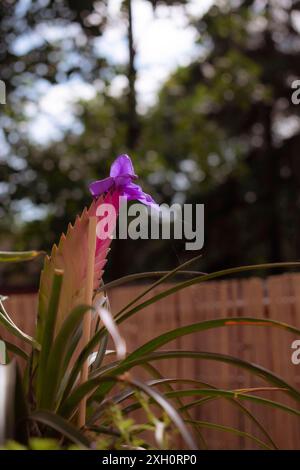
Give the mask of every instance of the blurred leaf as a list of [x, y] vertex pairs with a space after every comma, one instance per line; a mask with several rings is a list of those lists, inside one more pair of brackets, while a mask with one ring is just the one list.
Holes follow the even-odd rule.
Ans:
[[138, 389], [142, 391], [147, 395], [162, 408], [173, 423], [181, 435], [184, 441], [188, 446], [192, 450], [196, 450], [198, 446], [197, 445], [192, 436], [185, 425], [182, 418], [178, 412], [163, 395], [145, 384], [136, 379], [131, 378], [126, 380], [126, 382]]
[[31, 450], [59, 450], [60, 446], [58, 440], [53, 439], [49, 438], [31, 438], [29, 441], [29, 446]]
[[7, 355], [6, 346], [4, 341], [0, 340], [0, 365], [4, 365], [7, 364]]
[[6, 340], [5, 339], [5, 343], [7, 351], [9, 351], [27, 361], [29, 358], [28, 354], [22, 349], [12, 343], [11, 343]]
[[116, 353], [118, 359], [124, 359], [126, 355], [126, 343], [117, 326], [111, 313], [108, 309], [101, 306], [99, 308], [96, 303], [95, 307], [96, 311], [100, 318], [103, 324], [110, 335], [113, 341], [115, 347]]
[[2, 323], [6, 330], [13, 334], [15, 336], [23, 340], [28, 343], [33, 347], [37, 349], [41, 348], [40, 347], [40, 346], [35, 339], [28, 335], [18, 328], [9, 316], [3, 305], [2, 301], [0, 299], [0, 323]]
[[53, 429], [72, 442], [84, 448], [89, 448], [90, 444], [89, 440], [85, 437], [83, 433], [79, 431], [76, 427], [58, 415], [49, 411], [37, 411], [32, 413], [29, 417], [29, 419], [43, 424]]
[[262, 441], [258, 438], [251, 434], [243, 431], [241, 431], [235, 428], [214, 423], [204, 421], [192, 420], [185, 420], [185, 422], [197, 426], [210, 429], [231, 433], [240, 437], [241, 437], [252, 440], [253, 442], [257, 443], [260, 448], [267, 450], [272, 450], [272, 447], [271, 447]]
[[0, 251], [0, 262], [20, 262], [32, 260], [40, 256], [46, 254], [42, 251], [34, 251], [14, 252], [8, 252]]

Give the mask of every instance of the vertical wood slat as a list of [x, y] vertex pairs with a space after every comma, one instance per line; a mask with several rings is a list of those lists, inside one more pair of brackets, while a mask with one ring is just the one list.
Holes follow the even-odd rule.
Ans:
[[[267, 330], [264, 328], [251, 327], [240, 330], [240, 339], [243, 346], [243, 358], [257, 364], [263, 364], [267, 367], [269, 362], [265, 359], [268, 357], [268, 349], [266, 349], [266, 338]], [[264, 287], [261, 279], [255, 278], [241, 281], [241, 297], [244, 301], [242, 308], [242, 316], [247, 317], [257, 317], [261, 318], [265, 317], [264, 302]], [[248, 418], [243, 415], [243, 430], [259, 437], [263, 440], [264, 437], [255, 424]], [[258, 407], [251, 403], [246, 405], [250, 412], [262, 422], [266, 422], [266, 414], [270, 411]], [[254, 380], [250, 377], [245, 376], [245, 382], [250, 386], [263, 386], [264, 382], [258, 379]], [[247, 449], [255, 449], [256, 445], [248, 441], [246, 445]]]
[[[265, 280], [257, 278], [212, 282], [190, 287], [147, 307], [122, 325], [120, 330], [126, 339], [128, 351], [132, 351], [148, 340], [166, 331], [180, 326], [214, 318], [229, 316], [252, 316], [260, 318], [271, 318], [298, 326], [300, 322], [300, 274], [290, 274], [269, 277]], [[296, 366], [291, 363], [291, 342], [298, 338], [294, 335], [278, 329], [252, 326], [235, 326], [228, 328], [221, 328], [186, 336], [166, 345], [163, 349], [183, 349], [218, 352], [235, 356], [261, 365], [273, 371], [295, 386], [300, 387], [300, 365]], [[265, 382], [229, 365], [206, 361], [185, 359], [178, 361], [162, 361], [154, 364], [164, 376], [193, 378], [227, 389], [265, 385]], [[271, 433], [277, 445], [281, 448], [300, 449], [300, 434], [299, 420], [282, 412], [253, 404], [244, 403]], [[234, 426], [263, 438], [255, 425], [228, 402], [217, 400], [195, 410], [195, 416], [200, 419]], [[30, 334], [34, 333], [37, 299], [35, 294], [13, 296], [5, 302], [7, 310], [19, 327]], [[244, 448], [251, 449], [257, 447], [249, 441], [212, 430], [204, 432], [210, 448]], [[145, 290], [144, 286], [119, 287], [111, 291], [110, 296], [113, 313], [117, 312], [139, 293]], [[295, 404], [289, 399], [285, 399], [282, 392], [263, 393], [266, 398], [285, 400], [286, 404]], [[149, 378], [144, 371], [137, 369], [133, 372], [142, 379]], [[11, 341], [11, 337], [0, 328], [0, 334]], [[12, 339], [17, 345], [23, 346], [22, 340]], [[156, 293], [167, 286], [156, 288]]]

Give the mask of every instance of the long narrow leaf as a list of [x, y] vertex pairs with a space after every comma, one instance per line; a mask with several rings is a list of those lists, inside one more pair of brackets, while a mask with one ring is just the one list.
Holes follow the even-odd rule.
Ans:
[[[193, 379], [169, 378], [163, 378], [159, 372], [154, 368], [153, 368], [157, 377], [156, 379], [147, 382], [147, 386], [158, 386], [163, 385], [167, 386], [172, 383], [187, 384], [193, 384], [198, 387], [216, 389], [217, 391], [217, 388], [205, 382]], [[93, 415], [89, 419], [88, 423], [90, 425], [99, 419], [103, 414], [108, 403], [111, 402], [119, 404], [126, 400], [134, 395], [133, 389], [129, 389], [115, 396], [110, 397], [102, 401]], [[276, 449], [277, 447], [269, 434], [266, 430], [252, 413], [240, 403], [236, 399], [228, 398], [229, 402], [240, 409], [243, 413], [247, 415], [250, 420], [254, 422], [254, 423], [265, 436], [271, 444], [272, 448]], [[183, 405], [181, 398], [175, 395], [175, 397], [179, 403], [180, 409], [183, 413], [187, 412], [189, 408], [189, 404]], [[174, 391], [170, 385], [167, 389], [168, 393]], [[274, 390], [274, 388], [266, 387], [262, 390]], [[93, 401], [97, 401], [97, 394], [92, 397]], [[136, 403], [135, 409], [140, 408], [140, 404]], [[235, 390], [236, 394], [242, 390]], [[187, 419], [192, 419], [188, 414]], [[251, 391], [257, 391], [257, 389], [251, 389]], [[216, 397], [209, 397], [213, 399]]]
[[[193, 438], [187, 428], [183, 420], [180, 415], [172, 405], [166, 400], [164, 396], [147, 385], [136, 379], [127, 377], [106, 377], [108, 376], [98, 379], [102, 382], [113, 383], [120, 382], [124, 384], [132, 386], [138, 390], [142, 391], [147, 395], [164, 410], [171, 420], [175, 425], [180, 433], [182, 437], [190, 449], [197, 449], [197, 446]], [[88, 383], [86, 382], [82, 387], [83, 387]]]
[[[143, 368], [148, 371], [155, 380], [158, 381], [160, 380], [163, 381], [163, 386], [166, 390], [171, 391], [173, 390], [172, 383], [174, 382], [169, 382], [167, 381], [169, 380], [162, 376], [158, 369], [153, 366], [153, 364], [148, 363], [143, 365]], [[208, 447], [207, 443], [200, 429], [196, 427], [196, 432], [198, 436], [202, 448], [206, 450]], [[192, 419], [188, 410], [184, 410], [183, 415], [188, 419]], [[176, 401], [179, 407], [183, 407], [183, 403], [180, 397], [177, 397]]]
[[90, 307], [85, 305], [74, 308], [74, 309], [65, 320], [56, 338], [50, 351], [50, 355], [45, 376], [44, 385], [40, 401], [40, 408], [51, 409], [55, 406], [57, 392], [59, 387], [59, 383], [64, 373], [64, 369], [67, 365], [65, 359], [70, 341], [70, 340], [78, 327], [83, 317], [90, 309]]
[[[135, 359], [128, 362], [127, 360], [110, 364], [104, 367], [99, 371], [94, 371], [91, 375], [89, 380], [75, 389], [70, 395], [66, 397], [60, 408], [60, 412], [65, 416], [69, 416], [74, 410], [83, 397], [89, 394], [95, 389], [98, 396], [101, 392], [104, 397], [112, 387], [108, 380], [103, 380], [104, 378], [115, 377], [127, 371], [136, 366], [153, 361], [176, 358], [184, 358], [182, 357], [197, 359], [209, 360], [231, 364], [239, 368], [246, 370], [250, 373], [265, 379], [268, 382], [278, 387], [285, 389], [285, 392], [300, 402], [300, 394], [298, 390], [270, 371], [258, 365], [230, 356], [222, 354], [208, 352], [188, 351], [178, 351], [169, 351], [155, 352]], [[99, 386], [102, 382], [103, 386]]]
[[257, 445], [263, 449], [268, 450], [272, 450], [272, 447], [271, 447], [265, 443], [255, 436], [251, 434], [232, 427], [221, 425], [220, 424], [203, 421], [193, 420], [186, 420], [187, 423], [197, 426], [201, 427], [230, 433], [244, 438], [249, 439], [256, 443]]
[[[282, 322], [278, 322], [274, 320], [270, 320], [250, 317], [245, 318], [237, 317], [225, 317], [225, 318], [210, 320], [182, 327], [166, 333], [150, 341], [137, 350], [130, 354], [125, 360], [127, 362], [151, 352], [172, 340], [185, 335], [214, 328], [223, 327], [230, 327], [239, 325], [244, 326], [254, 326], [275, 327], [280, 328], [286, 331], [292, 332], [298, 335], [300, 334], [300, 330], [292, 326]], [[101, 330], [99, 330], [90, 341], [81, 353], [76, 362], [71, 373], [68, 384], [66, 388], [66, 392], [69, 393], [71, 389], [83, 363], [96, 346], [102, 336], [101, 334]], [[297, 397], [300, 397], [300, 393], [294, 389], [297, 393]]]
[[253, 265], [231, 268], [199, 276], [189, 280], [179, 283], [174, 286], [163, 291], [129, 310], [122, 312], [123, 309], [117, 313], [116, 318], [119, 323], [123, 321], [139, 311], [152, 304], [187, 287], [206, 281], [230, 275], [239, 273], [244, 272], [254, 271], [260, 269], [271, 269], [294, 268], [300, 266], [300, 262], [287, 262], [283, 263], [269, 263], [258, 265]]
[[98, 314], [110, 335], [114, 343], [118, 360], [119, 359], [124, 359], [126, 355], [126, 343], [119, 330], [110, 311], [108, 309], [101, 307], [97, 307], [95, 304], [95, 308]]
[[[220, 398], [248, 401], [263, 405], [269, 406], [281, 410], [298, 417], [300, 416], [300, 411], [296, 409], [279, 402], [264, 398], [259, 396], [242, 393], [235, 391], [218, 389], [215, 388], [211, 389], [200, 389], [176, 390], [165, 394], [166, 398], [189, 397], [199, 395], [203, 396], [203, 398], [188, 403], [182, 407], [179, 411], [189, 410], [193, 408], [213, 400]], [[140, 403], [133, 403], [121, 411], [124, 413], [135, 411], [140, 408]]]
[[202, 331], [222, 327], [246, 326], [265, 327], [276, 327], [295, 334], [300, 335], [300, 330], [288, 324], [273, 320], [250, 317], [234, 317], [230, 318], [227, 317], [223, 318], [219, 318], [200, 322], [177, 328], [162, 334], [146, 343], [128, 356], [126, 361], [129, 361], [135, 358], [149, 353], [155, 350], [177, 338]]
[[151, 398], [164, 410], [176, 427], [180, 433], [185, 442], [191, 450], [197, 450], [197, 445], [192, 436], [185, 425], [183, 420], [180, 415], [174, 407], [167, 401], [163, 395], [152, 389], [152, 388], [136, 379], [131, 379], [126, 381], [140, 390], [141, 390]]
[[0, 323], [2, 323], [6, 330], [11, 333], [15, 336], [30, 344], [30, 345], [36, 349], [40, 349], [40, 346], [38, 342], [32, 337], [24, 332], [18, 327], [13, 322], [10, 318], [3, 305], [2, 301], [0, 301]]
[[68, 439], [72, 442], [80, 446], [85, 448], [89, 448], [90, 444], [89, 440], [85, 437], [83, 433], [81, 432], [67, 421], [58, 415], [49, 411], [37, 411], [32, 413], [29, 417], [29, 419], [43, 424], [55, 430]]
[[96, 369], [100, 367], [105, 356], [106, 350], [107, 350], [108, 340], [108, 335], [105, 335], [100, 342], [99, 346], [95, 360], [92, 365], [92, 370]]
[[0, 340], [4, 342], [7, 350], [12, 352], [13, 354], [17, 355], [23, 359], [28, 360], [29, 358], [28, 354], [23, 350], [17, 346], [11, 343], [6, 340], [3, 340], [0, 336]]
[[4, 341], [0, 340], [0, 365], [6, 365], [7, 363], [7, 354], [6, 345]]
[[45, 327], [43, 331], [42, 343], [42, 348], [40, 353], [39, 360], [37, 380], [37, 398], [40, 402], [43, 388], [44, 388], [44, 380], [47, 368], [47, 364], [50, 357], [49, 355], [52, 345], [54, 337], [55, 326], [61, 291], [63, 279], [63, 271], [59, 270], [55, 270], [54, 272], [52, 288], [48, 309], [47, 315], [45, 319]]
[[20, 262], [32, 260], [40, 256], [45, 254], [45, 252], [41, 251], [30, 251], [16, 252], [4, 251], [0, 251], [0, 262]]
[[[277, 449], [277, 447], [269, 433], [256, 417], [241, 403], [235, 399], [228, 397], [227, 399], [232, 405], [236, 407], [250, 419], [258, 428], [268, 440], [273, 449]], [[191, 379], [170, 379], [162, 378], [161, 374], [157, 371], [160, 377], [147, 383], [150, 386], [154, 386], [163, 384], [174, 383], [193, 383], [200, 387], [206, 388], [217, 389], [217, 388], [208, 383], [197, 380]], [[107, 402], [108, 401], [103, 400], [95, 413], [90, 417], [89, 423], [93, 423], [101, 416]], [[130, 390], [118, 395], [117, 397], [113, 397], [107, 400], [111, 400], [115, 403], [120, 403], [134, 394]], [[179, 410], [184, 414], [189, 411], [189, 404], [183, 405], [180, 397], [175, 397], [178, 402], [180, 406]], [[202, 400], [210, 401], [218, 398], [224, 398], [222, 397], [210, 397]], [[134, 409], [140, 408], [140, 404], [136, 403]], [[168, 390], [170, 392], [174, 390], [170, 387]], [[190, 415], [187, 415], [187, 419], [191, 419]], [[129, 405], [128, 410], [129, 410], [133, 407]], [[127, 408], [122, 411], [126, 413]], [[93, 394], [94, 401], [96, 398]], [[157, 370], [154, 368], [155, 372]], [[201, 435], [202, 439], [204, 437]], [[268, 390], [271, 388], [267, 388]]]
[[250, 373], [259, 376], [274, 385], [281, 388], [292, 397], [298, 401], [300, 400], [300, 391], [272, 372], [263, 367], [238, 358], [223, 354], [210, 352], [188, 351], [174, 350], [176, 351], [170, 351], [154, 352], [145, 356], [133, 359], [127, 362], [127, 359], [114, 365], [109, 365], [97, 374], [97, 371], [90, 375], [92, 381], [94, 377], [109, 373], [113, 375], [125, 372], [135, 366], [154, 360], [158, 360], [185, 357], [209, 360], [220, 362], [227, 363], [248, 371]]
[[[242, 393], [236, 391], [232, 391], [219, 389], [192, 389], [188, 390], [177, 390], [166, 394], [168, 398], [177, 397], [175, 396], [185, 397], [196, 396], [221, 397], [226, 398], [230, 397], [236, 400], [244, 400], [268, 406], [281, 410], [300, 417], [300, 410], [293, 408], [282, 403], [254, 395]], [[197, 401], [190, 403], [187, 408], [195, 407], [198, 404]]]
[[[161, 278], [171, 271], [149, 271], [147, 272], [137, 273], [124, 276], [104, 284], [96, 290], [99, 292], [107, 291], [113, 288], [125, 285], [126, 284], [146, 279], [158, 278], [156, 277]], [[193, 277], [201, 275], [206, 274], [206, 273], [200, 271], [186, 270], [181, 269], [176, 271], [176, 276], [193, 276]], [[182, 265], [179, 267], [182, 268]]]
[[195, 257], [190, 260], [189, 260], [172, 270], [167, 272], [159, 279], [148, 287], [146, 289], [133, 299], [119, 311], [118, 315], [116, 316], [118, 317], [125, 311], [146, 295], [152, 290], [173, 277], [181, 270], [185, 268], [195, 262], [199, 260], [202, 256], [202, 254], [200, 255]]

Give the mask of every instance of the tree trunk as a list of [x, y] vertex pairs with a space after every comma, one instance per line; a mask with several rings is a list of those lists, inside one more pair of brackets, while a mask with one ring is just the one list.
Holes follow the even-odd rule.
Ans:
[[133, 0], [127, 0], [128, 26], [128, 50], [129, 54], [128, 71], [129, 90], [128, 91], [128, 122], [127, 141], [127, 145], [130, 150], [134, 150], [136, 146], [139, 135], [139, 125], [136, 107], [136, 90], [135, 88], [137, 72], [135, 66], [135, 60], [136, 52], [134, 44], [133, 29], [132, 1]]

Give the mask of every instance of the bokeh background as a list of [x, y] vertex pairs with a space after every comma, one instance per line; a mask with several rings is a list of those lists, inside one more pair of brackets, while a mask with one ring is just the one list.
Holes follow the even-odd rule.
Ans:
[[[300, 77], [300, 2], [292, 0], [97, 0], [2, 0], [0, 4], [0, 79], [5, 81], [7, 89], [6, 105], [0, 105], [0, 248], [19, 250], [33, 248], [49, 250], [60, 234], [91, 199], [86, 186], [90, 181], [106, 176], [113, 158], [120, 153], [130, 153], [145, 190], [159, 202], [197, 202], [205, 204], [205, 243], [200, 270], [207, 271], [243, 264], [299, 259], [300, 250], [300, 164], [300, 106], [292, 103], [292, 82]], [[194, 253], [184, 253], [184, 243], [169, 241], [114, 241], [106, 279], [138, 271], [172, 268]], [[16, 268], [1, 268], [0, 282], [3, 289], [36, 289], [39, 267], [35, 263]]]

